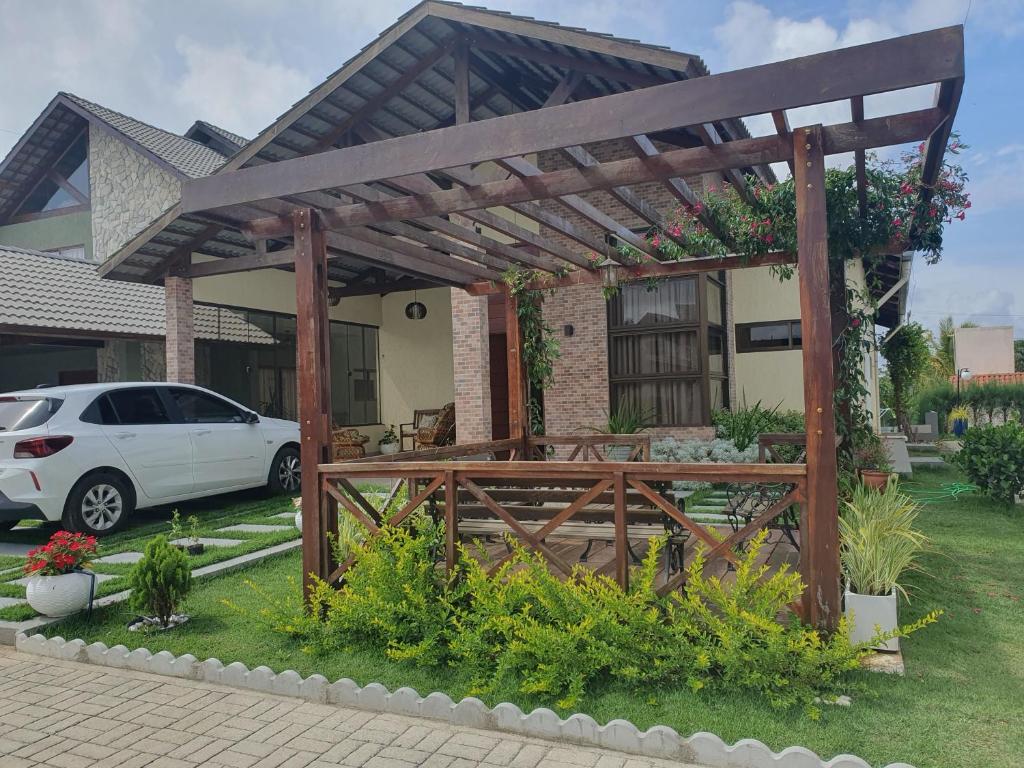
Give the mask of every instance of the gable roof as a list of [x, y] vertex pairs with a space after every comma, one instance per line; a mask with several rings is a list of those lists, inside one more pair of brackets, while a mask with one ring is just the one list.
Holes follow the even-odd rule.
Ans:
[[[65, 332], [72, 336], [159, 338], [165, 335], [165, 299], [163, 290], [158, 286], [101, 279], [95, 264], [81, 259], [8, 246], [0, 245], [0, 331], [18, 331], [24, 333], [41, 333]], [[196, 338], [247, 343], [274, 344], [274, 338], [248, 320], [245, 312], [196, 303], [193, 310]]]
[[[311, 154], [338, 145], [348, 127], [366, 122], [373, 131], [387, 137], [432, 130], [454, 123], [455, 85], [453, 50], [460, 35], [470, 37], [469, 85], [472, 119], [482, 120], [540, 107], [567, 70], [580, 72], [587, 98], [706, 75], [709, 71], [697, 56], [639, 42], [506, 13], [437, 0], [423, 0], [404, 15], [224, 163], [215, 173]], [[180, 214], [180, 205], [170, 208], [99, 267], [101, 274], [123, 280], [161, 280], [163, 264], [176, 247], [188, 242], [183, 233], [203, 232], [201, 217]], [[194, 251], [226, 256], [247, 255], [237, 251], [237, 245], [254, 251], [238, 233], [239, 225], [226, 210], [217, 219], [226, 225]], [[750, 136], [741, 120], [724, 120], [714, 126], [724, 141]], [[342, 252], [331, 262], [332, 268], [365, 269], [366, 262]], [[701, 139], [681, 131], [675, 140], [699, 146]], [[229, 231], [235, 234], [230, 243], [222, 242]], [[335, 272], [333, 279], [346, 279]]]
[[202, 177], [213, 173], [224, 163], [226, 156], [198, 142], [153, 126], [70, 93], [59, 92], [0, 163], [0, 221], [11, 215], [29, 191], [58, 159], [67, 146], [92, 124], [123, 141], [141, 154], [181, 179]]
[[196, 120], [190, 128], [185, 132], [184, 137], [203, 144], [229, 157], [246, 145], [249, 140], [239, 135], [203, 120]]

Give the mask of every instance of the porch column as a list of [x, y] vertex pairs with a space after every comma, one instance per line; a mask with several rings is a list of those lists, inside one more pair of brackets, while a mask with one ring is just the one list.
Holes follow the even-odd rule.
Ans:
[[492, 440], [488, 296], [473, 296], [458, 288], [452, 288], [451, 293], [456, 424], [457, 443], [470, 443]]
[[[522, 358], [522, 338], [518, 317], [519, 298], [506, 286], [505, 291], [505, 315], [507, 347], [509, 438], [523, 441], [529, 432], [528, 391], [524, 366]], [[525, 458], [528, 453], [524, 442], [521, 453]]]
[[337, 506], [328, 494], [322, 493], [318, 465], [331, 462], [331, 414], [330, 353], [326, 243], [315, 212], [311, 209], [297, 209], [292, 214], [294, 233], [296, 296], [297, 300], [296, 335], [298, 373], [298, 399], [300, 430], [301, 494], [303, 515], [302, 534], [302, 559], [304, 595], [308, 598], [312, 584], [311, 573], [326, 580], [333, 566], [326, 535], [337, 532]]
[[168, 381], [195, 384], [195, 362], [193, 308], [193, 288], [191, 278], [168, 274], [165, 278], [166, 348], [166, 377]]
[[807, 487], [801, 526], [801, 573], [807, 586], [803, 600], [804, 621], [829, 630], [836, 627], [840, 616], [840, 562], [839, 557], [837, 465], [829, 275], [825, 173], [821, 125], [796, 130], [793, 135], [795, 172], [799, 287], [802, 330], [802, 350], [807, 447]]

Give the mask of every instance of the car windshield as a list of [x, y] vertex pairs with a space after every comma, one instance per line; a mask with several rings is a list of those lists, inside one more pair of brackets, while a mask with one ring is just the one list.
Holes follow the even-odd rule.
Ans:
[[9, 431], [17, 431], [37, 427], [47, 422], [64, 401], [55, 398], [39, 397], [22, 397], [0, 396], [0, 432]]

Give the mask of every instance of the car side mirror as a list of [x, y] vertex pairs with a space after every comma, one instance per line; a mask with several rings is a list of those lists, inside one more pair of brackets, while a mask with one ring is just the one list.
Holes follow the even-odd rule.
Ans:
[[259, 423], [260, 419], [258, 415], [254, 412], [249, 411], [245, 413], [244, 418], [245, 423], [252, 424]]

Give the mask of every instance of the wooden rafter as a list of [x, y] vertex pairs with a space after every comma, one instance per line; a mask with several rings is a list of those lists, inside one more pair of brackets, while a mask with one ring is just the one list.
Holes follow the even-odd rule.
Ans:
[[[777, 133], [780, 137], [787, 138], [791, 135], [791, 129], [785, 109], [773, 110], [771, 114]], [[795, 173], [794, 163], [792, 159], [787, 161], [791, 173]]]
[[957, 26], [741, 70], [676, 82], [531, 112], [520, 113], [390, 140], [388, 146], [357, 146], [186, 181], [182, 189], [182, 209], [185, 213], [328, 188], [347, 183], [359, 183], [479, 163], [500, 158], [678, 128], [690, 124], [703, 125], [739, 115], [756, 114], [822, 102], [824, 93], [831, 100], [963, 78], [963, 31]]
[[[862, 218], [866, 218], [868, 205], [867, 196], [866, 151], [862, 149], [855, 151], [855, 170], [859, 213]], [[851, 118], [854, 123], [859, 123], [863, 121], [865, 116], [864, 109], [864, 96], [856, 96], [851, 99]]]
[[[752, 206], [756, 202], [744, 176], [740, 170], [734, 167], [722, 170], [725, 178], [734, 188], [745, 202]], [[697, 135], [705, 147], [712, 149], [724, 145], [723, 140], [715, 127], [710, 121], [691, 128]]]
[[[633, 158], [604, 163], [594, 168], [582, 169], [575, 168], [542, 173], [526, 179], [514, 178], [383, 201], [374, 205], [361, 204], [342, 206], [322, 211], [327, 226], [334, 229], [458, 212], [525, 201], [563, 196], [628, 184], [659, 181], [670, 178], [716, 171], [731, 167], [743, 167], [758, 162], [780, 162], [793, 157], [792, 144], [776, 135], [728, 142], [713, 149], [702, 147], [670, 151], [653, 158]], [[941, 109], [931, 108], [897, 116], [865, 120], [860, 125], [849, 123], [824, 128], [825, 153], [830, 154], [919, 140], [930, 135], [945, 117]], [[276, 218], [249, 225], [258, 236], [277, 236], [286, 228], [286, 224]]]

